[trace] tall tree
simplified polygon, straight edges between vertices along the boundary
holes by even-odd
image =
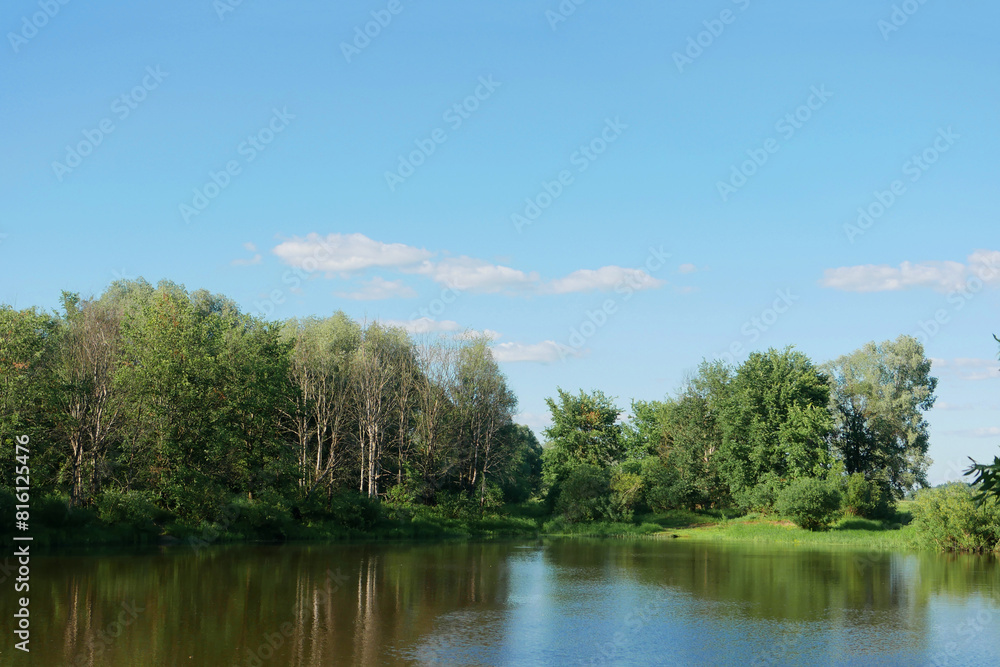
[[[898,499],[915,485],[926,485],[927,455],[929,443],[928,424],[923,414],[934,405],[937,379],[931,375],[931,361],[925,357],[921,343],[911,336],[900,336],[895,341],[873,342],[824,366],[831,379],[830,406],[835,418],[834,451],[843,462],[847,473],[863,473],[867,479],[885,479]]]
[[[512,441],[499,438],[499,432],[511,425],[517,402],[491,352],[487,338],[477,338],[468,342],[459,352],[454,395],[454,402],[460,415],[460,442],[463,438],[467,444],[466,453],[467,458],[465,478],[469,489],[479,491],[481,505],[485,502],[488,476],[501,470],[501,463],[509,452],[503,450]]]
[[[105,456],[121,419],[122,407],[119,394],[112,389],[119,360],[121,313],[117,303],[110,301],[85,301],[76,294],[64,292],[62,296],[64,314],[59,323],[58,350],[53,366],[55,383],[54,404],[58,409],[57,431],[70,450],[66,471],[70,486],[70,505],[77,505],[98,493]]]
[[[757,485],[766,474],[786,481],[798,477],[822,475],[830,463],[828,439],[833,423],[828,407],[829,389],[826,376],[815,367],[806,355],[789,347],[780,351],[772,348],[763,353],[753,352],[737,370],[730,385],[721,421],[724,436],[722,469],[734,495],[745,492]]]
[[[551,398],[546,399],[553,424],[543,431],[548,441],[543,452],[543,475],[546,486],[557,492],[557,488],[573,468],[583,464],[606,468],[623,459],[625,452],[622,440],[622,426],[617,422],[621,411],[610,397],[599,391],[588,393],[581,391],[576,396],[557,387],[558,401]]]
[[[57,351],[55,341],[56,323],[52,317],[33,308],[18,311],[0,304],[0,485],[14,487],[14,440],[16,436],[28,435],[31,440],[33,455],[32,478],[38,483],[50,476],[62,465],[63,456],[56,456],[54,461],[49,461],[51,469],[43,473],[41,449],[47,445],[45,435],[50,427],[51,413],[48,394],[51,384],[50,370],[52,358]]]

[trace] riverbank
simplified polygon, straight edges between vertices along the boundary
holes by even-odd
[[[878,521],[849,517],[842,518],[825,531],[811,531],[800,528],[791,521],[782,517],[756,515],[736,516],[721,510],[701,511],[677,510],[663,514],[646,516],[638,523],[606,523],[566,524],[556,519],[545,525],[546,535],[602,537],[621,537],[630,536],[669,539],[704,540],[755,543],[807,544],[837,546],[852,546],[875,550],[887,550],[921,548],[916,533],[911,523],[909,503],[902,502],[891,521]]]
[[[383,504],[378,514],[353,522],[325,518],[299,521],[280,520],[276,517],[242,515],[235,511],[218,521],[195,524],[173,521],[167,524],[111,525],[101,522],[84,510],[41,514],[45,521],[35,522],[31,530],[34,543],[38,548],[58,549],[66,547],[131,545],[186,544],[196,547],[213,544],[250,543],[423,540],[434,539],[477,539],[557,537],[631,537],[764,543],[808,544],[863,547],[869,549],[905,549],[919,546],[906,502],[902,504],[892,521],[876,521],[847,517],[838,521],[825,531],[808,531],[781,517],[756,515],[734,516],[732,511],[718,510],[695,511],[681,510],[639,517],[635,522],[603,522],[571,523],[549,516],[543,503],[530,502],[504,507],[481,517],[477,512],[404,504]]]

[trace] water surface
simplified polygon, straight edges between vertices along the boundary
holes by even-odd
[[[994,557],[927,553],[888,553],[657,540],[628,541],[567,539],[524,542],[467,542],[388,544],[175,547],[137,553],[77,554],[32,558],[30,657],[15,650],[8,631],[0,642],[0,664],[117,666],[400,665],[427,664],[480,665],[652,664],[671,665],[1000,665],[1000,567]],[[0,617],[12,618],[14,594],[6,589],[0,599]]]

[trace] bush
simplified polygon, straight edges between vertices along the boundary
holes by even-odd
[[[610,477],[607,471],[592,465],[579,465],[571,470],[561,487],[556,508],[565,520],[572,523],[599,519],[606,515],[611,500]]]
[[[282,540],[286,538],[292,522],[292,515],[284,500],[277,495],[264,493],[256,498],[250,499],[239,497],[232,502],[226,517],[223,521],[222,529],[245,538],[254,537],[269,540]]]
[[[435,499],[437,501],[435,506],[439,515],[445,518],[454,519],[466,519],[478,515],[478,505],[476,498],[463,491],[453,490],[446,490],[437,492]]]
[[[357,492],[345,492],[335,496],[331,500],[331,513],[336,520],[345,527],[358,530],[368,530],[374,527],[383,514],[379,501]]]
[[[734,499],[738,508],[745,512],[755,512],[766,514],[773,512],[779,497],[785,487],[785,483],[774,473],[765,473],[760,479],[756,485],[734,493]]]
[[[645,509],[644,492],[644,480],[640,473],[641,469],[638,462],[629,462],[616,467],[611,473],[609,485],[611,493],[610,502],[607,510],[608,518],[613,521],[631,522],[636,512]]]
[[[840,507],[841,495],[836,483],[832,481],[806,477],[797,479],[779,492],[775,505],[778,512],[790,518],[801,527],[810,530],[819,530],[827,528],[836,516]]]
[[[170,514],[157,507],[151,494],[134,490],[128,491],[123,491],[115,489],[108,489],[101,495],[96,504],[98,518],[105,523],[114,526],[127,527],[144,532],[159,532],[156,524],[168,518]]]
[[[871,519],[887,520],[891,518],[894,512],[891,490],[886,482],[880,479],[867,480],[863,473],[855,473],[846,478],[843,499],[843,508],[846,514]]]
[[[952,483],[944,486],[918,491],[913,506],[913,522],[919,540],[944,551],[1000,551],[1000,505],[994,500],[988,500],[979,505],[975,502],[973,489],[962,483]]]

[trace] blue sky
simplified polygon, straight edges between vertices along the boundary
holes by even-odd
[[[228,295],[252,312],[279,318],[344,310],[358,319],[395,321],[420,330],[494,332],[497,355],[520,398],[521,420],[538,429],[546,423],[544,398],[562,388],[602,388],[627,408],[630,398],[658,399],[676,390],[701,359],[793,344],[820,363],[870,342],[920,333],[940,379],[938,406],[932,412],[931,481],[953,478],[969,457],[992,458],[1000,436],[997,348],[1000,242],[997,234],[1000,53],[992,28],[1000,17],[996,3],[720,1],[704,3],[531,1],[510,3],[380,1],[351,3],[226,1],[94,5],[66,0],[14,1],[0,8],[3,132],[0,136],[0,302],[54,308],[62,289],[97,295],[118,276],[166,279]]]

